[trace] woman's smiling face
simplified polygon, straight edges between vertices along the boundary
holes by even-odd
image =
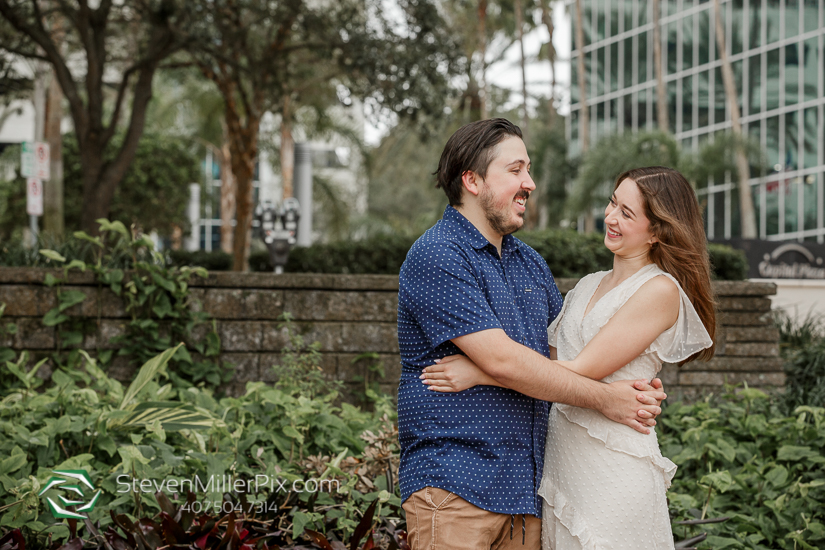
[[[604,241],[607,248],[619,256],[636,256],[642,253],[647,254],[656,239],[650,230],[650,223],[645,213],[643,198],[636,183],[630,179],[624,179],[615,190],[605,210],[605,220],[606,232]]]

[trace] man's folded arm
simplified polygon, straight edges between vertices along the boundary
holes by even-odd
[[[606,384],[577,375],[537,352],[510,339],[502,329],[487,329],[451,339],[479,368],[506,387],[541,400],[564,403],[580,407],[598,410],[613,420],[630,426],[643,433],[648,433],[647,428],[640,423],[637,415],[639,410],[645,410],[655,416],[662,411],[655,403],[665,397],[661,392],[640,392],[631,386],[633,382]],[[645,397],[641,402],[638,398],[642,393]]]
[[[539,353],[514,341],[502,329],[490,329],[463,335],[452,340],[483,371],[506,387],[535,398],[553,402],[559,402],[586,408],[595,408],[599,400],[608,398],[603,384],[587,379],[572,372],[546,358]]]

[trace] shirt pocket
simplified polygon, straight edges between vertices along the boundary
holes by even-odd
[[[546,290],[540,287],[534,286],[525,286],[519,289],[517,300],[524,315],[524,319],[528,324],[528,332],[535,337],[540,337],[546,341],[546,333],[549,322],[549,305],[548,296]]]

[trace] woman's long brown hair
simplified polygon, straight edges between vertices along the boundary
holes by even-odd
[[[659,267],[677,280],[693,305],[714,343],[711,347],[696,353],[681,363],[686,363],[695,359],[708,361],[714,356],[716,322],[715,303],[711,286],[710,267],[702,216],[695,192],[681,173],[666,167],[656,166],[628,170],[617,178],[614,190],[627,178],[636,183],[643,198],[645,213],[650,223],[650,231],[659,240],[650,249],[650,259]]]

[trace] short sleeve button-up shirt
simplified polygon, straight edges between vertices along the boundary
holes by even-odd
[[[541,509],[537,495],[542,470],[549,404],[508,389],[490,386],[477,386],[458,393],[441,393],[428,390],[419,378],[423,368],[444,357],[462,352],[450,339],[488,329],[502,329],[513,340],[549,357],[547,326],[560,312],[563,299],[544,260],[532,249],[511,235],[504,237],[500,253],[460,212],[448,206],[442,219],[414,243],[401,269],[398,314],[398,335],[402,366],[398,397],[399,440],[401,448],[400,485],[403,500],[428,485],[450,491],[482,509],[500,513],[540,515]]]

